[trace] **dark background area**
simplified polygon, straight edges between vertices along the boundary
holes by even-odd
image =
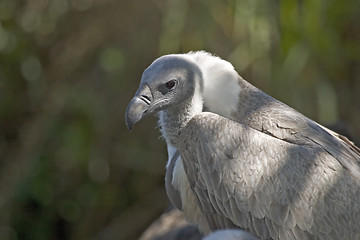
[[[360,129],[360,0],[333,0],[325,1],[303,0],[237,0],[221,1],[209,0],[151,0],[147,1],[119,0],[0,0],[0,239],[136,239],[150,223],[169,206],[164,187],[164,176],[167,157],[165,144],[156,128],[156,117],[151,117],[136,125],[132,133],[125,128],[124,115],[127,104],[136,90],[143,71],[155,58],[168,53],[187,52],[193,50],[207,50],[231,62],[242,76],[256,86],[322,124],[346,128],[353,140],[359,143]]]

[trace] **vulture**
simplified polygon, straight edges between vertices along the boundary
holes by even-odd
[[[360,149],[345,137],[338,134],[319,124],[253,86],[242,78],[230,63],[205,51],[199,51],[183,54],[173,54],[162,56],[154,61],[143,73],[139,88],[128,105],[125,116],[126,124],[130,131],[134,124],[151,113],[158,113],[161,133],[166,141],[168,152],[168,162],[166,168],[165,185],[169,199],[179,209],[183,211],[188,221],[197,224],[202,232],[206,234],[223,229],[241,229],[261,239],[360,239]]]

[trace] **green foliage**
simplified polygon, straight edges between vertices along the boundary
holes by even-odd
[[[140,122],[131,135],[126,130],[123,118],[126,106],[137,86],[143,70],[157,57],[164,54],[204,49],[230,61],[245,79],[312,118],[326,125],[344,121],[355,139],[359,137],[360,127],[360,57],[359,0],[304,1],[244,0],[215,1],[195,0],[182,1],[168,0],[155,1],[35,0],[0,0],[0,154],[1,158],[0,167],[0,237],[6,239],[135,239],[141,232],[168,204],[164,190],[163,178],[166,155],[163,141],[158,139],[155,120]]]

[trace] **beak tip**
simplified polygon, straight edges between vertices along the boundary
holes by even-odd
[[[130,124],[126,121],[126,126],[130,132],[132,132],[133,126],[134,125]]]
[[[129,105],[125,115],[125,120],[126,126],[131,133],[132,130],[134,125],[144,117],[143,109],[142,108],[142,104],[138,105],[136,100],[135,102],[134,100],[135,104],[131,103]]]
[[[126,125],[130,132],[131,131],[132,131],[134,125],[144,117],[149,114],[150,101],[151,97],[143,97],[146,96],[151,96],[150,88],[146,85],[139,89],[133,98],[129,103],[126,110],[125,117],[125,121]]]
[[[134,123],[133,119],[129,116],[128,111],[126,111],[125,122],[126,126],[130,132],[132,131]]]

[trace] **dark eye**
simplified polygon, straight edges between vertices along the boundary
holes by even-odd
[[[176,84],[176,80],[172,80],[168,81],[165,85],[166,88],[168,89],[172,89]]]

